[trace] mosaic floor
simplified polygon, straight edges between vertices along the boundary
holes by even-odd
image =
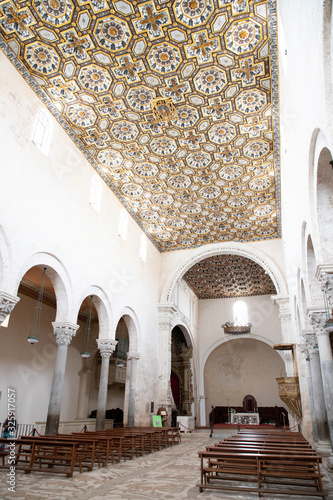
[[[222,431],[214,434],[213,438],[209,438],[209,433],[205,431],[182,435],[182,444],[156,453],[129,461],[84,473],[75,475],[68,479],[61,475],[35,474],[26,475],[18,470],[16,474],[16,493],[9,492],[7,488],[7,471],[0,470],[0,500],[16,499],[21,500],[104,500],[108,499],[117,500],[173,500],[190,499],[213,500],[252,500],[258,498],[256,494],[243,495],[230,493],[204,491],[200,494],[196,484],[200,479],[199,462],[197,451],[203,450],[205,446],[221,439],[234,432]],[[324,475],[323,479],[325,489],[328,493],[326,500],[333,500],[333,473],[327,470],[324,459],[322,469]],[[276,495],[273,497],[264,496],[265,500],[278,500]],[[280,499],[291,500],[282,495]],[[293,497],[298,500],[302,497]]]

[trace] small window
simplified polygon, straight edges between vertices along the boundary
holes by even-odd
[[[140,240],[140,258],[145,262],[146,262],[147,246],[147,238],[145,234],[142,234]]]
[[[248,311],[247,304],[243,301],[238,301],[234,304],[233,308],[234,316],[234,320],[235,326],[242,326],[247,324],[248,322]]]
[[[91,181],[89,200],[89,203],[98,213],[100,209],[101,197],[101,181],[98,175],[94,174]]]
[[[128,224],[128,218],[127,213],[125,209],[122,209],[120,213],[119,219],[119,223],[118,232],[119,235],[125,242],[127,238]]]
[[[47,112],[43,109],[41,109],[38,114],[36,120],[32,138],[32,141],[36,146],[39,149],[46,155],[48,154],[51,139],[52,131],[52,125],[51,118]]]

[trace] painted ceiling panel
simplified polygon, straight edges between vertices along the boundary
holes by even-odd
[[[19,1],[0,0],[0,46],[60,122],[88,159],[160,251],[194,247],[209,243],[228,241],[253,241],[280,237],[279,156],[275,2],[271,0],[187,0],[165,1],[47,0]]]

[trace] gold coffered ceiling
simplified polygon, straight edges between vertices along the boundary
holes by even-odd
[[[280,237],[279,209],[278,147],[275,1],[254,0],[187,0],[165,1],[47,0],[17,1],[0,0],[0,46],[61,123],[92,164],[127,208],[160,251],[193,247],[213,242],[261,240]],[[153,110],[153,103],[162,98],[165,102],[160,119]],[[168,119],[163,112],[173,105],[175,109],[174,115]]]
[[[184,274],[183,278],[199,299],[208,299],[225,298],[260,295],[271,295],[276,293],[275,287],[270,277],[260,265],[248,258],[236,255],[226,254],[228,255],[219,255],[207,258],[194,265]]]

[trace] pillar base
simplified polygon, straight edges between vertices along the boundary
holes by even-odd
[[[333,455],[329,455],[331,456],[328,458],[327,464],[329,469],[333,470]]]
[[[332,448],[329,440],[327,441],[318,441],[318,443],[314,443],[314,448],[315,446],[316,451],[322,454],[327,456],[332,454]],[[333,454],[332,456],[332,461],[333,459]],[[333,466],[333,461],[332,463],[332,468]]]

